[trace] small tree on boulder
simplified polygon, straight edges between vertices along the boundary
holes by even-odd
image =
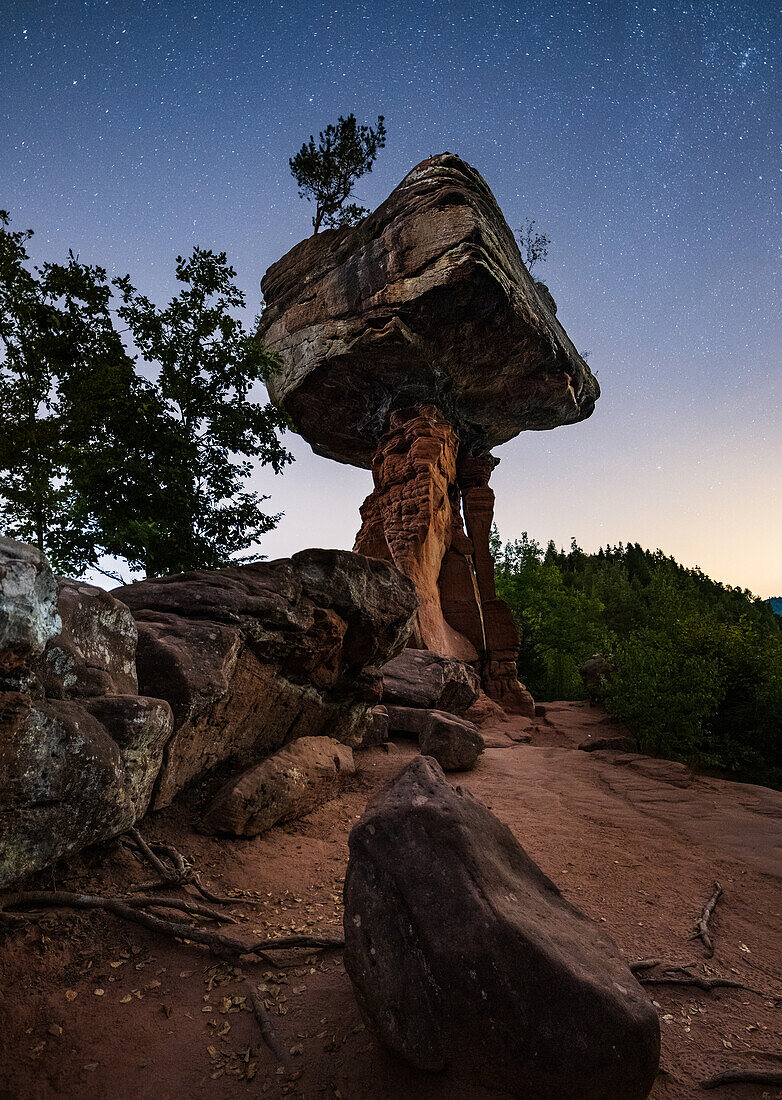
[[[370,211],[355,203],[348,203],[355,181],[372,169],[378,150],[384,147],[386,134],[383,115],[378,116],[377,127],[358,125],[352,112],[347,118],[340,117],[336,125],[330,125],[320,133],[317,146],[313,136],[288,163],[299,187],[299,196],[316,203],[316,210],[312,220],[315,234],[324,225],[328,228],[354,225]]]
[[[525,220],[517,234],[519,246],[526,265],[531,275],[535,265],[546,260],[551,241],[547,235],[539,232],[536,227],[537,223],[533,220]]]

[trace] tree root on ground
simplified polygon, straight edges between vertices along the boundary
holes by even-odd
[[[292,935],[265,940],[245,939],[182,921],[165,919],[149,911],[153,908],[177,910],[210,918],[217,921],[224,920],[236,923],[235,919],[193,899],[140,895],[108,897],[59,890],[55,891],[26,891],[0,895],[0,921],[11,921],[19,915],[6,910],[43,908],[47,907],[86,910],[101,910],[188,944],[198,944],[206,947],[212,954],[225,959],[249,958],[253,956],[271,965],[277,965],[267,952],[302,948],[315,949],[344,948],[344,940],[336,937]],[[278,1040],[260,990],[246,978],[253,1012],[263,1040],[279,1064],[285,1066],[289,1064],[287,1052]]]
[[[770,1000],[779,1000],[779,995],[759,990],[735,979],[721,976],[711,976],[692,972],[695,964],[682,965],[651,958],[628,963],[629,968],[639,983],[653,985],[686,985],[709,991],[720,988],[731,988],[740,989]],[[657,967],[663,968],[660,973],[649,973]]]
[[[138,884],[130,889],[134,891],[144,891],[172,886],[183,887],[190,885],[209,902],[216,904],[242,904],[242,899],[218,896],[201,882],[200,873],[171,845],[156,842],[148,843],[137,828],[133,826],[123,839],[126,843],[131,842],[131,851],[148,862],[158,874],[159,878]],[[168,857],[170,863],[160,858],[155,851],[162,853]]]
[[[700,917],[697,922],[695,931],[691,939],[701,939],[707,951],[707,957],[711,958],[714,953],[714,948],[712,939],[709,930],[709,921],[723,892],[720,883],[715,881],[713,892],[709,899],[704,906]]]
[[[738,1083],[773,1084],[782,1085],[782,1070],[766,1069],[752,1069],[730,1068],[700,1082],[700,1087],[705,1090],[715,1089],[723,1085]]]

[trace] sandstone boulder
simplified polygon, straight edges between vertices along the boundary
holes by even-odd
[[[56,581],[45,558],[32,548],[0,539],[0,631],[0,666],[4,672],[0,703],[0,888],[12,884],[43,868],[65,854],[127,830],[146,811],[172,725],[171,710],[165,701],[136,696],[135,659],[136,629],[128,608],[102,590],[67,580]]]
[[[208,831],[237,836],[249,837],[259,835],[278,823],[301,817],[336,794],[342,781],[356,772],[351,749],[328,736],[299,738],[225,785],[218,793],[204,816],[203,826]]]
[[[44,555],[37,548],[6,538],[0,538],[0,689],[29,686],[33,662],[42,654],[47,641],[61,628],[57,612],[57,591],[55,579]]]
[[[388,706],[388,728],[390,734],[401,734],[417,737],[422,754],[434,757],[445,771],[469,770],[474,766],[484,749],[484,740],[475,725],[467,720],[442,711],[407,707]]]
[[[462,661],[440,656],[429,651],[406,648],[396,657],[382,667],[384,701],[387,705],[442,710],[462,716],[477,698],[480,686],[479,677],[473,668]]]
[[[326,735],[351,746],[360,745],[371,707],[380,701],[382,684],[378,668],[405,646],[416,607],[413,586],[391,565],[344,551],[306,550],[288,559],[211,571],[200,571],[133,584],[115,592],[132,609],[139,632],[137,667],[141,691],[167,699],[174,713],[174,733],[167,745],[153,805],[166,806],[180,789],[226,760],[240,767],[252,766],[298,737]]]
[[[491,191],[477,171],[455,155],[446,153],[426,159],[412,170],[379,208],[355,227],[324,231],[302,242],[268,270],[261,284],[266,305],[259,331],[268,347],[282,356],[282,370],[269,381],[270,396],[288,412],[296,428],[320,455],[368,468],[391,411],[417,405],[437,405],[467,450],[486,451],[526,429],[545,429],[582,420],[591,414],[600,388],[554,314],[550,294],[541,292],[526,270],[514,238]]]
[[[419,756],[371,804],[350,835],[350,856],[345,885],[345,965],[364,1016],[391,1050],[421,1070],[452,1069],[455,1078],[509,1095],[548,1100],[641,1100],[651,1091],[658,1065],[660,1042],[657,1014],[605,931],[572,907],[489,810],[467,794],[451,789],[434,760]]]

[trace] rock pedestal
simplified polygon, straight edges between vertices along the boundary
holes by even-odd
[[[461,453],[457,433],[435,406],[420,406],[390,414],[390,429],[380,440],[372,466],[375,488],[361,507],[362,524],[353,550],[392,562],[414,583],[418,599],[417,624],[409,641],[412,647],[479,665],[485,692],[509,711],[533,716],[534,702],[516,675],[519,634],[508,606],[496,596],[493,563],[489,544],[495,497],[489,485],[490,474],[499,461],[490,454],[475,456]]]

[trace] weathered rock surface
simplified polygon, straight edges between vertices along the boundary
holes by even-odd
[[[461,715],[474,703],[478,696],[480,683],[477,673],[468,665],[461,661],[440,656],[429,651],[406,648],[396,657],[382,667],[384,702],[389,705],[435,709]]]
[[[34,547],[6,538],[0,538],[0,689],[29,686],[33,661],[41,655],[48,639],[60,629],[56,606],[56,583],[46,558]]]
[[[484,749],[484,740],[477,728],[472,722],[442,711],[396,706],[388,706],[388,728],[390,734],[402,734],[417,738],[422,754],[434,757],[445,771],[470,770]]]
[[[301,243],[268,270],[262,282],[266,305],[258,335],[281,357],[282,369],[270,380],[269,391],[317,453],[354,465],[371,466],[375,489],[361,508],[362,524],[355,546],[356,551],[393,562],[414,584],[420,601],[412,645],[479,664],[484,690],[507,710],[532,716],[533,701],[517,677],[518,632],[509,609],[496,596],[489,543],[494,497],[487,483],[496,460],[487,452],[522,431],[578,422],[591,414],[600,388],[556,317],[556,305],[547,287],[531,279],[497,203],[480,174],[448,152],[419,163],[376,211],[355,227],[323,232]]]
[[[511,1095],[550,1100],[644,1100],[654,1083],[661,1048],[656,1012],[606,934],[569,904],[518,844],[508,828],[471,796],[453,791],[434,762],[422,756],[407,766],[371,803],[350,836],[350,858],[345,884],[345,965],[364,1015],[389,1048],[420,1069],[437,1070],[449,1065],[457,1078]]]
[[[179,790],[223,761],[249,767],[300,736],[328,735],[351,746],[360,744],[371,706],[378,703],[383,689],[378,667],[399,652],[408,638],[416,603],[412,585],[389,564],[344,551],[306,550],[288,559],[211,571],[201,571],[138,583],[116,591],[132,610],[139,630],[137,665],[141,690],[167,699],[174,713],[174,733],[167,744],[153,805],[166,806]]]
[[[583,741],[577,746],[580,750],[588,752],[608,750],[626,753],[634,753],[638,752],[638,745],[635,739],[630,736],[616,735],[618,736],[600,737]]]
[[[478,655],[477,650],[465,636],[454,629],[444,618],[438,583],[442,561],[451,544],[458,513],[458,492],[455,486],[458,437],[434,407],[420,407],[392,414],[389,429],[382,439],[373,462],[374,490],[361,507],[362,526],[354,545],[355,551],[391,561],[414,583],[418,597],[418,614],[412,640],[414,646],[457,658],[474,661]]]
[[[0,605],[4,611],[0,661],[7,690],[0,692],[0,888],[21,880],[69,852],[124,831],[146,812],[172,724],[171,710],[164,700],[138,697],[134,664],[136,631],[129,609],[102,590],[67,580],[56,582],[45,558],[32,548],[3,539],[0,543]]]
[[[362,736],[360,748],[369,748],[385,744],[388,740],[389,733],[388,714],[387,708],[380,704],[371,708]]]
[[[550,296],[539,289],[524,267],[516,242],[488,186],[477,171],[453,154],[443,153],[418,164],[382,204],[356,227],[323,232],[302,242],[268,270],[261,284],[266,305],[259,331],[265,343],[282,357],[282,370],[269,381],[271,399],[285,407],[296,428],[320,455],[369,468],[390,413],[412,405],[437,405],[467,450],[484,452],[527,429],[545,429],[582,420],[592,412],[600,388],[552,311]]]
[[[138,689],[135,662],[137,630],[129,608],[102,589],[82,582],[61,578],[57,582],[57,605],[62,624],[62,630],[48,641],[43,657],[35,672],[48,698],[89,697],[107,695],[137,695]]]
[[[336,795],[342,780],[356,773],[352,749],[330,737],[318,736],[299,738],[227,784],[218,793],[203,818],[203,826],[208,831],[237,836],[256,836],[268,830],[275,824],[300,817]]]
[[[610,667],[608,661],[600,654],[595,654],[586,661],[580,670],[580,675],[590,702],[596,702],[601,698],[605,681],[610,676]]]

